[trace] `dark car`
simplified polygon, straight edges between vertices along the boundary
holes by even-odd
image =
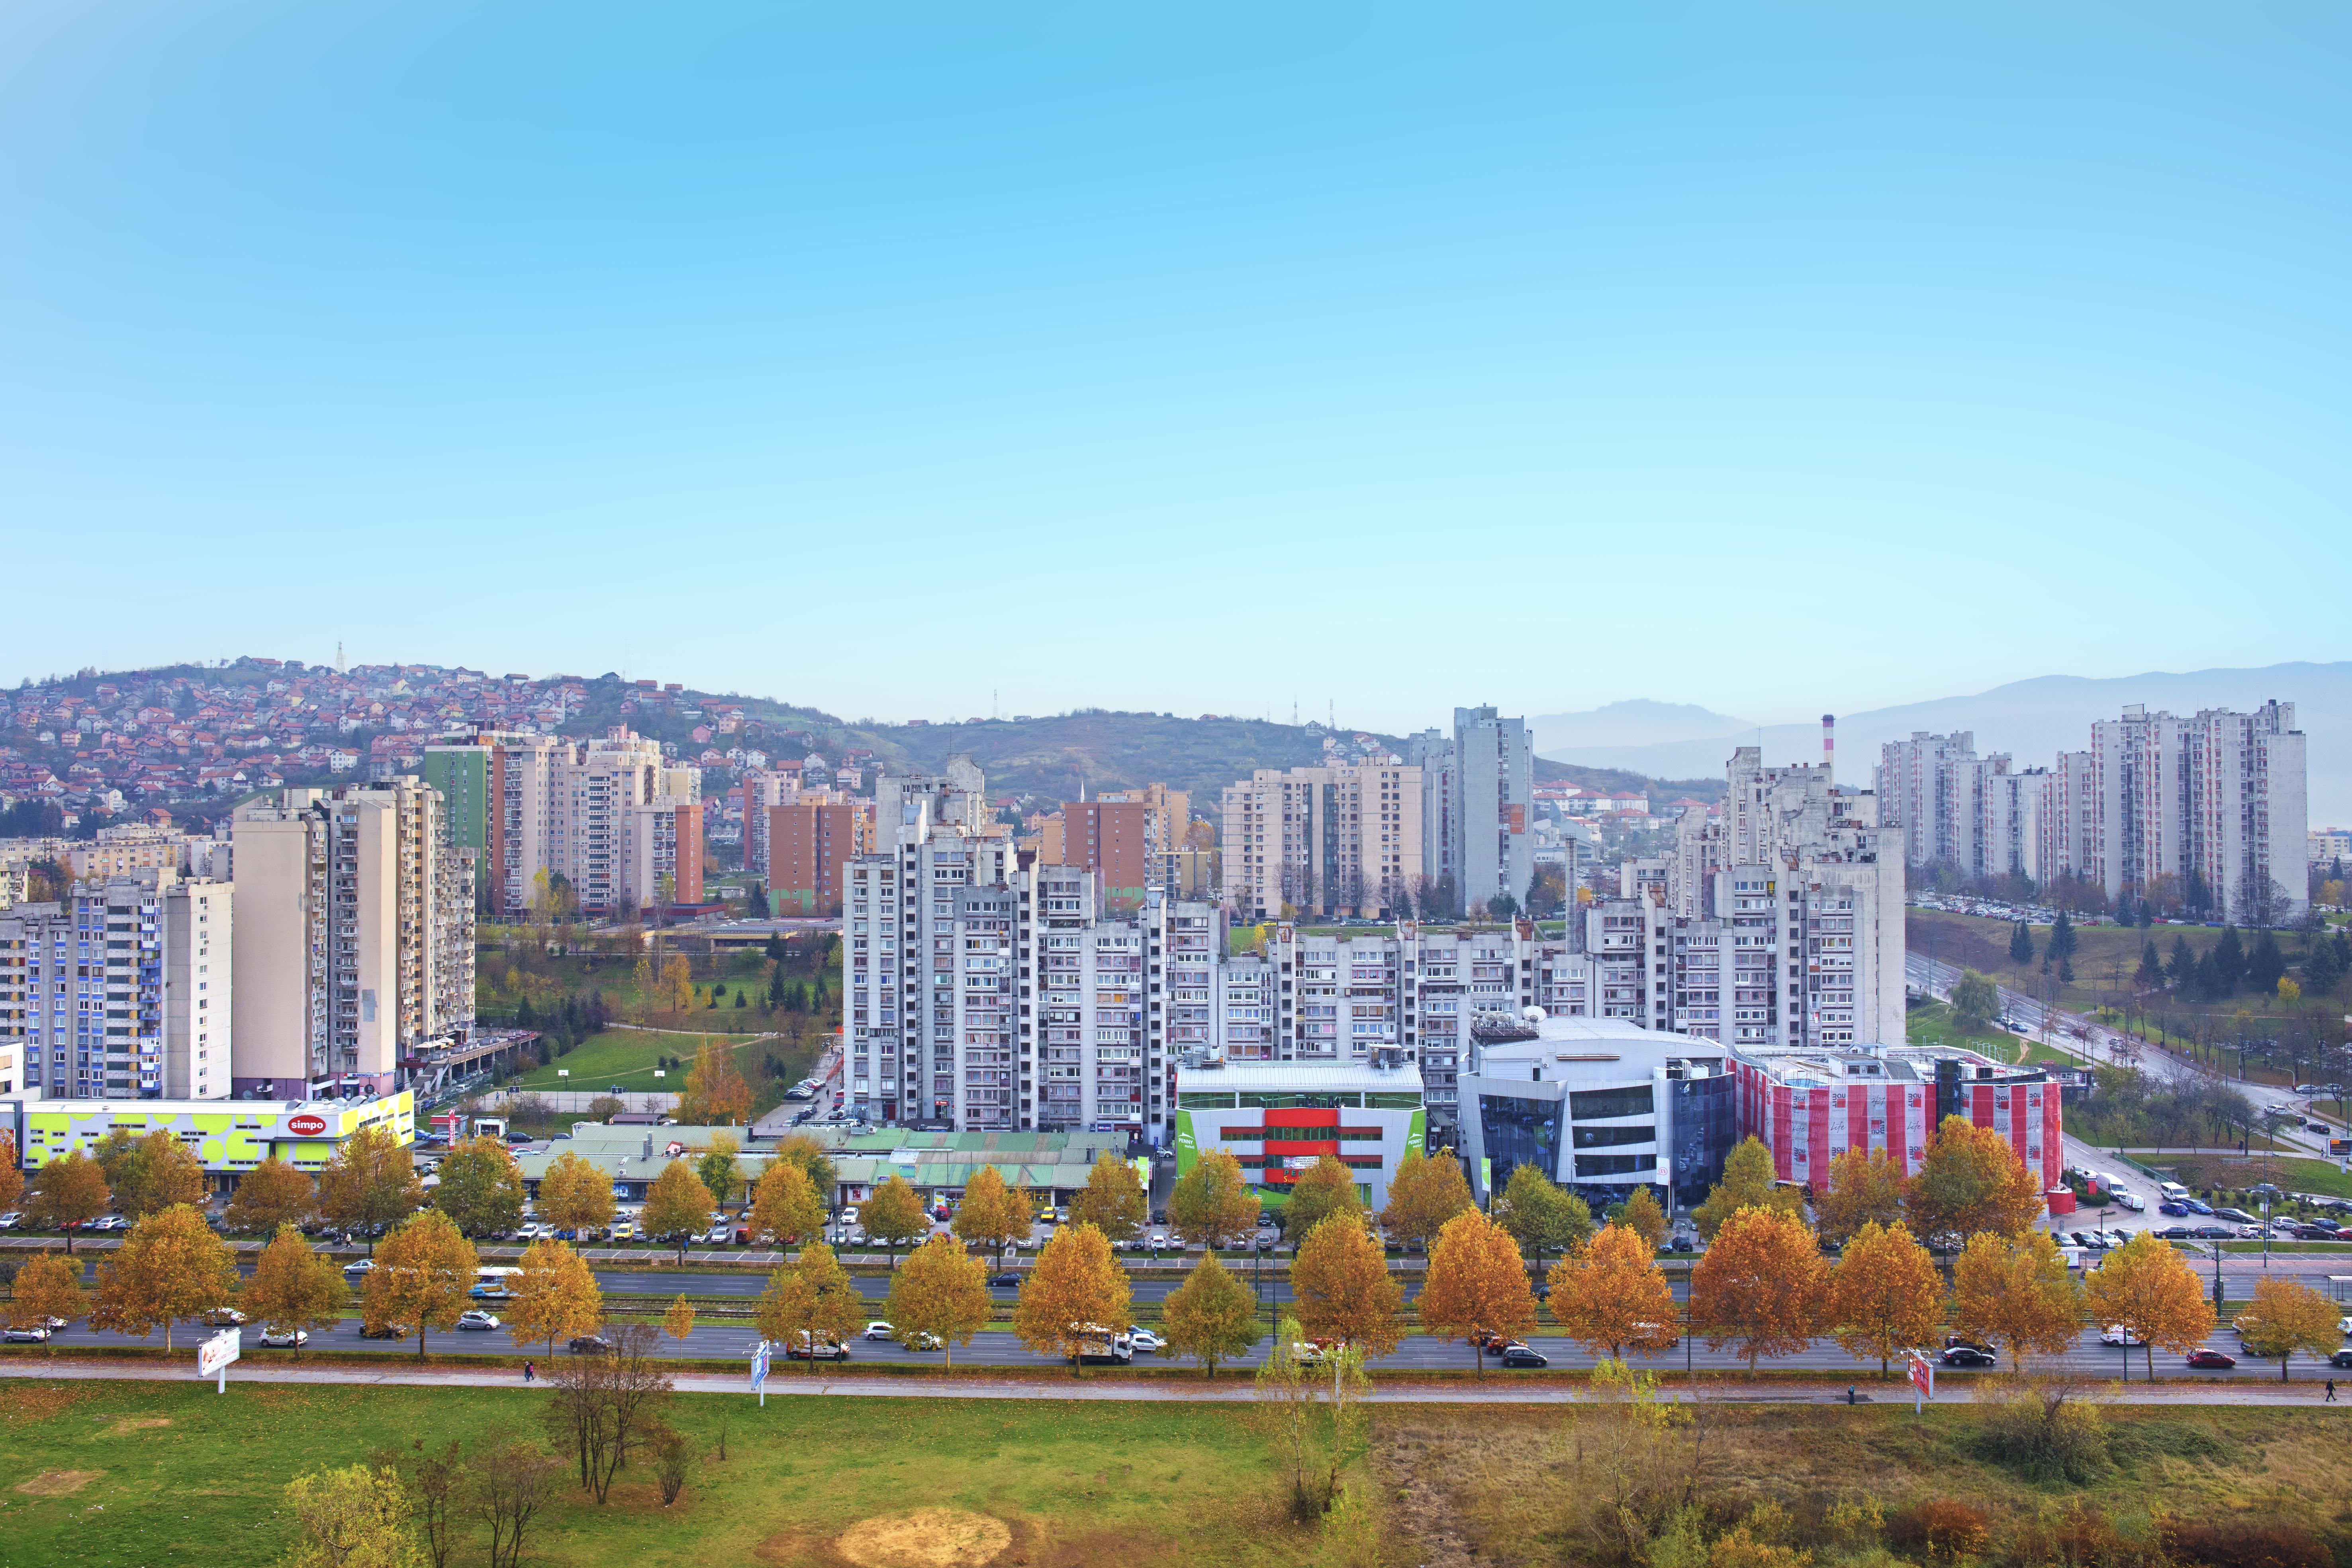
[[[2329,1363],[2332,1367],[2352,1369],[2352,1349],[2343,1349],[2332,1353],[2329,1358]]]
[[[2173,1226],[2156,1229],[2150,1233],[2158,1238],[2167,1240],[2181,1240],[2193,1239],[2195,1233],[2191,1227],[2185,1226]]]
[[[1524,1345],[1514,1345],[1505,1350],[1499,1358],[1499,1364],[1507,1368],[1544,1368],[1549,1366],[1548,1357]]]
[[[2158,1213],[2168,1216],[2184,1217],[2192,1213],[2186,1204],[2178,1200],[2166,1200],[2158,1205]]]
[[[986,1282],[990,1287],[1011,1288],[1018,1288],[1022,1282],[1022,1277],[1019,1273],[1008,1270],[989,1276]]]
[[[365,1339],[386,1340],[404,1340],[410,1331],[405,1326],[394,1324],[373,1328],[362,1325],[360,1336]]]
[[[2192,1235],[2199,1239],[2231,1239],[2237,1237],[2238,1232],[2231,1226],[2215,1224],[2206,1224],[2192,1227]]]
[[[1992,1367],[1998,1364],[1996,1358],[1990,1352],[1973,1346],[1956,1345],[1943,1352],[1940,1359],[1945,1365],[1954,1367]]]
[[[2185,1359],[2189,1367],[2198,1369],[2228,1370],[2235,1368],[2236,1359],[2221,1352],[2201,1348],[2189,1353]]]
[[[2211,1211],[2214,1217],[2241,1225],[2255,1225],[2261,1223],[2257,1216],[2235,1207],[2222,1207]]]
[[[612,1352],[614,1349],[614,1342],[601,1335],[588,1334],[572,1337],[568,1342],[568,1349],[574,1353],[603,1354]]]
[[[1481,1335],[1476,1342],[1480,1350],[1489,1354],[1498,1354],[1521,1342],[1508,1336],[1490,1332]]]

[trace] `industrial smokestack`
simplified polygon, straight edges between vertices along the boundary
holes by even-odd
[[[1834,715],[1826,713],[1822,716],[1822,763],[1832,778],[1834,773]]]

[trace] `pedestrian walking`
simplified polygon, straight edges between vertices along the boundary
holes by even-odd
[[[532,1362],[527,1359],[523,1370],[526,1385],[532,1384],[535,1380],[535,1367]]]
[[[2336,1392],[2335,1382],[2330,1378],[2326,1384],[2326,1403],[2335,1403]]]

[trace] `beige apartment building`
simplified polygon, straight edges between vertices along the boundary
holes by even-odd
[[[1412,891],[1423,869],[1421,769],[1411,764],[1364,764],[1256,770],[1251,778],[1223,791],[1222,868],[1225,901],[1239,920],[1376,916],[1392,908],[1397,895]]]
[[[329,1079],[341,1089],[393,1089],[402,1059],[429,1043],[461,1039],[473,1026],[475,852],[456,847],[441,817],[442,796],[411,777],[322,790],[287,790],[278,804],[244,807],[235,820],[236,858],[245,896],[236,942],[242,983],[236,993],[238,1054],[234,1091],[281,1097]]]

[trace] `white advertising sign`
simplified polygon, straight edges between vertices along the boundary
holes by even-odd
[[[219,1392],[225,1392],[226,1367],[241,1358],[241,1330],[232,1327],[199,1344],[197,1363],[200,1377],[212,1376],[219,1379]]]

